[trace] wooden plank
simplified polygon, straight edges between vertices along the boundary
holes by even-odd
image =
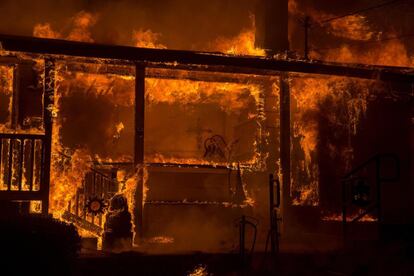
[[[29,190],[32,191],[33,189],[33,179],[35,164],[35,139],[30,139],[30,163],[28,167],[28,176]]]
[[[52,112],[50,109],[54,104],[55,80],[55,61],[52,59],[45,59],[44,64],[44,96],[43,104],[44,102],[43,110],[45,137],[44,141],[42,144],[43,151],[42,152],[42,170],[41,185],[40,189],[44,195],[42,206],[43,206],[42,210],[44,214],[48,214],[49,200],[50,178],[51,157],[52,137]]]
[[[18,180],[18,190],[21,191],[22,189],[22,184],[24,168],[24,141],[25,141],[24,139],[20,139],[19,156],[19,162],[18,177],[17,182]]]
[[[16,64],[13,69],[13,90],[12,97],[11,102],[12,100],[11,121],[11,128],[15,130],[16,129],[18,128],[19,108],[19,104],[20,80],[20,72],[19,67],[21,67],[17,64]]]
[[[103,231],[104,230],[100,227],[90,222],[85,219],[70,213],[70,212],[65,211],[62,217],[65,220],[73,223],[79,227],[86,230],[91,232],[97,235],[101,235]]]
[[[270,76],[256,75],[251,75],[217,72],[208,72],[195,69],[191,70],[172,68],[162,68],[154,67],[146,70],[146,77],[149,78],[168,79],[175,80],[188,80],[208,82],[242,83],[247,84],[261,84],[269,81]],[[123,76],[135,76],[135,73],[132,66],[131,66],[119,65],[120,66],[109,64],[99,65],[95,64],[81,63],[65,63],[64,67],[67,71],[84,73],[89,74],[107,74]]]
[[[41,54],[75,56],[80,57],[109,59],[116,60],[125,60],[139,62],[159,64],[163,63],[173,65],[178,64],[202,66],[223,67],[230,69],[235,73],[246,73],[255,71],[260,72],[273,71],[275,75],[281,72],[290,72],[331,75],[400,82],[414,82],[414,72],[412,68],[378,66],[355,64],[345,64],[329,62],[266,58],[254,56],[239,56],[216,53],[159,49],[142,48],[111,45],[95,44],[80,42],[60,40],[7,35],[0,35],[0,41],[4,50]]]
[[[138,176],[137,186],[136,190],[135,199],[135,210],[131,210],[135,213],[135,223],[136,227],[135,231],[137,234],[137,240],[133,242],[139,242],[143,237],[143,212],[142,208],[143,204],[143,181],[144,176],[143,174],[144,152],[144,126],[145,104],[145,67],[140,64],[136,64],[135,89],[135,133],[134,156],[134,163],[137,170]]]
[[[136,65],[135,89],[135,146],[135,150],[134,161],[135,165],[143,163],[144,159],[144,127],[145,105],[145,67],[140,65]]]
[[[291,140],[290,111],[290,99],[289,82],[287,74],[285,74],[280,76],[280,101],[279,105],[280,111],[280,155],[282,175],[283,194],[284,210],[286,211],[287,207],[291,206],[290,189],[290,178],[291,162],[290,158]]]
[[[39,139],[43,140],[45,136],[44,134],[28,134],[10,133],[0,133],[0,139]]]
[[[2,185],[1,189],[2,189],[4,184],[3,185],[4,181],[4,173],[3,166],[4,168],[3,159],[3,139],[0,138],[0,182],[2,182],[2,184],[0,185]]]
[[[14,141],[16,140],[9,139],[9,143],[8,160],[8,181],[7,183],[8,189],[6,190],[10,191],[11,189],[12,180],[12,176],[13,158],[13,151]]]

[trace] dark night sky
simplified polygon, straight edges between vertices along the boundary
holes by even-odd
[[[81,10],[90,11],[99,15],[99,19],[92,29],[92,36],[96,42],[123,44],[130,44],[132,31],[142,28],[151,30],[162,34],[159,40],[170,48],[193,49],[203,49],[204,45],[219,37],[228,37],[236,35],[243,29],[250,25],[249,14],[254,12],[256,0],[163,0],[157,1],[149,0],[8,0],[0,0],[0,32],[5,33],[25,35],[31,35],[35,24],[49,22],[55,30],[64,30],[68,28],[71,17]],[[414,33],[413,27],[414,19],[414,0],[406,0],[401,4],[376,10],[365,14],[369,25],[375,32],[382,32],[383,38],[388,34],[401,34]],[[349,0],[345,1],[319,0],[296,0],[300,14],[315,11],[330,15],[339,15],[387,1],[385,0]],[[291,14],[291,26],[292,48],[301,51],[302,41],[302,30],[297,24],[299,14]],[[321,39],[324,44],[329,44],[332,38]],[[411,40],[406,40],[407,45],[411,45]]]

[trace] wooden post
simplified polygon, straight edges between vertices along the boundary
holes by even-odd
[[[311,26],[310,21],[310,17],[308,16],[306,16],[304,20],[303,26],[304,28],[304,59],[307,60],[309,59],[309,30]]]
[[[282,73],[280,77],[280,154],[282,174],[283,196],[283,203],[282,207],[284,216],[286,219],[287,215],[287,210],[290,205],[291,198],[290,195],[291,169],[291,162],[290,153],[291,145],[290,106],[290,93],[289,89],[288,76],[286,73]]]
[[[55,61],[52,59],[46,58],[44,62],[44,72],[43,115],[45,135],[44,143],[42,147],[43,162],[42,166],[43,172],[42,176],[40,189],[42,192],[43,199],[42,202],[42,213],[46,215],[48,214],[49,204],[50,177],[51,161],[52,139],[52,129],[53,121],[52,114],[54,102],[55,82]]]
[[[144,236],[143,225],[143,188],[144,174],[143,170],[144,156],[144,133],[145,99],[145,67],[141,64],[136,64],[135,89],[135,134],[134,157],[134,161],[135,169],[138,169],[138,180],[135,197],[135,210],[133,210],[135,217],[135,233],[137,234],[134,242],[136,243],[140,241]]]
[[[11,125],[10,125],[12,129],[16,130],[18,126],[19,116],[19,97],[20,83],[20,79],[19,64],[14,65],[13,74],[13,92],[11,100],[12,102],[12,110],[10,110],[11,114],[10,115],[10,121]]]

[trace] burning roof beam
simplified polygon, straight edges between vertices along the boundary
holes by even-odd
[[[92,58],[97,58],[126,61],[132,61],[138,63],[146,63],[149,67],[167,66],[172,68],[176,68],[181,65],[199,68],[206,67],[217,67],[207,69],[214,71],[226,71],[234,73],[256,74],[263,75],[274,75],[280,72],[289,72],[330,75],[342,76],[385,81],[402,82],[414,82],[414,68],[392,67],[388,67],[354,64],[346,64],[284,59],[266,58],[254,56],[235,56],[215,53],[160,49],[139,48],[133,47],[97,44],[53,39],[49,39],[6,35],[0,35],[0,41],[3,50],[10,51],[23,52],[48,55],[57,55]]]

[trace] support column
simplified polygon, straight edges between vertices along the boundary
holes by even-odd
[[[134,242],[136,243],[140,241],[143,237],[144,233],[143,228],[143,210],[144,204],[143,200],[144,162],[144,130],[145,108],[145,66],[141,64],[136,64],[135,89],[135,128],[134,161],[135,168],[138,172],[137,186],[135,196],[135,210],[133,210],[135,215],[135,232],[137,235]]]
[[[55,82],[55,60],[47,58],[44,62],[44,82],[43,105],[43,115],[45,134],[45,138],[43,142],[43,153],[42,151],[43,157],[41,185],[40,189],[42,193],[43,200],[42,201],[42,213],[46,215],[48,214],[49,206],[50,175],[51,163],[52,137],[53,115],[52,115],[54,104]]]
[[[280,76],[280,152],[282,175],[283,204],[282,207],[285,219],[287,217],[286,215],[291,202],[290,188],[291,176],[291,158],[290,153],[291,147],[290,104],[290,92],[287,73],[282,73]]]

